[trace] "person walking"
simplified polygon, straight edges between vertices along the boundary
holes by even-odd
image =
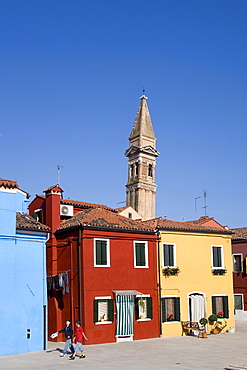
[[[73,341],[76,339],[76,344],[75,351],[70,357],[71,359],[75,359],[76,353],[77,355],[80,350],[81,352],[81,356],[80,354],[79,358],[85,358],[85,353],[82,344],[83,336],[85,340],[88,340],[81,326],[81,324],[79,320],[77,320],[76,323],[76,333],[74,338]]]
[[[64,332],[65,334],[66,340],[65,345],[63,350],[60,354],[61,357],[64,357],[65,354],[67,354],[67,351],[69,347],[73,356],[74,352],[74,348],[72,342],[73,331],[71,325],[71,320],[69,319],[67,320],[66,321],[66,325],[64,328],[57,332],[57,333],[61,333]]]

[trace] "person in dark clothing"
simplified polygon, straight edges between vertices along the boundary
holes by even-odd
[[[67,352],[68,348],[70,348],[73,356],[74,352],[74,346],[72,345],[72,341],[73,331],[71,325],[71,320],[67,320],[66,322],[66,326],[64,328],[57,332],[57,333],[61,333],[63,332],[65,333],[66,341],[63,351],[63,352],[60,353],[60,356],[63,357]]]

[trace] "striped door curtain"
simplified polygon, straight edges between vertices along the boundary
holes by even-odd
[[[117,319],[117,323],[116,336],[132,336],[133,334],[133,327],[134,305],[134,297],[131,295],[117,295],[116,297]]]

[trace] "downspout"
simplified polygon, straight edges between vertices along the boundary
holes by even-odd
[[[82,293],[81,274],[81,263],[82,265],[81,256],[81,250],[82,232],[82,228],[80,225],[78,232],[78,282],[79,300],[79,319],[82,325]]]
[[[162,336],[162,323],[161,306],[161,285],[160,268],[160,240],[161,240],[160,236],[159,227],[157,227],[157,231],[158,251],[158,297],[159,303],[158,305],[159,309],[159,313],[160,331],[160,336]]]
[[[74,322],[74,300],[73,293],[74,295],[74,290],[73,277],[72,279],[73,273],[73,248],[72,250],[73,244],[71,236],[68,241],[70,248],[70,258],[71,282],[70,296],[71,312],[71,317],[73,324]]]

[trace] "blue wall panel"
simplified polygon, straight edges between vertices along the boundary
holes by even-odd
[[[0,209],[0,223],[4,229],[0,236],[0,265],[1,287],[0,314],[0,325],[2,334],[0,337],[0,355],[15,354],[31,351],[42,350],[44,342],[44,327],[43,306],[46,306],[46,278],[45,255],[45,248],[46,238],[44,234],[22,233],[16,234],[16,230],[7,235],[8,228],[4,228],[5,223],[3,218],[4,214],[7,221],[11,223],[15,224],[16,214],[13,210],[6,210]],[[19,197],[17,204],[22,207],[22,201]],[[12,198],[7,196],[10,200],[10,209],[13,205]],[[30,329],[30,339],[27,338],[27,329]],[[0,199],[4,195],[9,194],[0,192]],[[4,203],[3,201],[0,206]]]

